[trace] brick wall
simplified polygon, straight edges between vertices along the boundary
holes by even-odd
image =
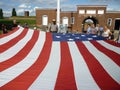
[[[37,26],[43,25],[42,24],[42,17],[43,15],[47,15],[48,17],[48,22],[51,23],[53,19],[56,19],[56,9],[37,9],[36,12],[36,20]]]
[[[67,17],[69,21],[68,20],[68,25],[72,30],[72,31],[76,30],[80,32],[82,32],[84,24],[84,20],[88,18],[88,17],[92,17],[91,18],[96,20],[97,21],[99,22],[97,23],[103,26],[107,24],[107,20],[108,18],[112,18],[112,23],[110,27],[108,27],[112,30],[114,27],[115,22],[115,18],[120,18],[120,11],[119,13],[107,12],[106,9],[107,6],[103,5],[98,6],[92,5],[93,6],[88,5],[90,6],[86,5],[82,5],[84,6],[77,6],[77,11],[61,11],[60,14],[60,24],[62,24],[62,21],[63,17]],[[53,19],[56,19],[57,9],[37,9],[36,12],[36,22],[38,26],[42,25],[42,17],[43,15],[47,15],[48,17],[48,23],[51,23]],[[88,10],[96,10],[96,14],[86,14],[87,9]],[[71,24],[71,17],[74,17],[75,19],[75,20],[74,24]],[[85,14],[79,14],[79,10],[85,10]],[[104,10],[104,13],[102,14],[98,14],[98,10]]]

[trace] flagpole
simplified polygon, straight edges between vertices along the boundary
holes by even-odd
[[[60,0],[57,0],[57,24],[59,28],[60,22]]]

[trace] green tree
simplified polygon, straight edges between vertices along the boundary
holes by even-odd
[[[3,12],[1,8],[0,9],[0,19],[3,19]]]
[[[13,8],[12,12],[12,16],[17,16],[15,8]]]

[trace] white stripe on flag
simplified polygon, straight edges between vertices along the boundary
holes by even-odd
[[[50,56],[50,57],[46,66],[39,76],[38,77],[29,88],[29,90],[54,90],[55,84],[57,78],[58,70],[59,72],[60,62],[60,56],[61,58],[60,51],[60,42],[53,42],[52,45]]]
[[[104,41],[96,41],[106,48],[115,52],[119,54],[120,54],[120,48],[118,47],[116,47],[107,43]]]
[[[18,30],[12,34],[7,36],[0,39],[0,45],[1,45],[8,42],[10,40],[16,37],[21,33],[22,33],[22,32],[24,28],[20,27],[19,30]]]
[[[22,39],[16,44],[4,52],[0,54],[0,62],[2,62],[12,57],[18,53],[28,42],[32,37],[34,31],[32,30],[28,30],[27,35],[24,35],[26,36]]]
[[[100,90],[99,86],[97,84],[94,80],[90,72],[84,59],[82,55],[79,51],[75,43],[76,42],[68,42],[70,50],[71,55],[74,68],[75,78],[78,90]]]
[[[97,50],[95,46],[94,46],[88,41],[84,41],[86,42],[83,42],[87,48],[91,53],[92,54],[93,54],[103,67],[107,72],[116,82],[120,84],[120,67],[114,62],[112,61],[114,60],[112,60],[107,56],[98,50]]]
[[[11,67],[5,70],[0,73],[0,80],[3,80],[1,81],[0,82],[0,86],[2,86],[6,84],[18,76],[26,70],[31,66],[33,65],[31,64],[34,64],[37,59],[38,58],[41,51],[43,47],[45,40],[46,34],[43,32],[41,32],[37,41],[33,48],[30,52],[22,61]]]

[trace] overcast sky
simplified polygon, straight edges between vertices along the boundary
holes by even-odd
[[[57,4],[57,0],[0,0],[0,9],[1,7],[4,13],[4,15],[9,16],[13,8],[15,8],[17,12],[17,15],[25,15],[22,13],[26,10],[29,10],[31,16],[35,15],[35,9],[38,8],[56,8]],[[61,7],[62,11],[74,11],[72,10],[76,11],[77,8],[76,5],[108,5],[107,8],[107,10],[118,11],[120,11],[120,0],[60,0],[61,4]]]

